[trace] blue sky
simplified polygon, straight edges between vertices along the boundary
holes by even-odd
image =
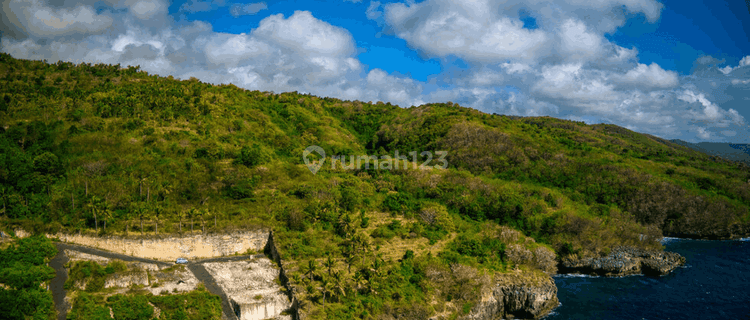
[[[546,115],[591,123],[612,123],[641,132],[672,139],[750,143],[750,35],[750,13],[744,2],[663,1],[649,0],[552,1],[528,0],[490,1],[481,0],[363,1],[322,1],[86,0],[73,2],[60,0],[4,0],[4,11],[0,26],[1,50],[19,58],[136,65],[152,73],[185,78],[193,76],[210,83],[231,83],[252,90],[305,92],[351,100],[386,101],[405,107],[424,103],[451,101],[486,112],[527,116]]]

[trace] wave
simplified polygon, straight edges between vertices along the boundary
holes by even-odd
[[[683,240],[685,239],[673,237],[664,237],[659,241],[663,244],[664,243],[672,242],[673,241]]]
[[[556,274],[558,275],[554,275],[553,278],[601,278],[602,276],[593,275],[583,274]]]
[[[556,310],[562,306],[562,304],[559,300],[558,303],[558,305],[549,313],[540,319],[542,320],[557,316],[558,314],[558,312]]]

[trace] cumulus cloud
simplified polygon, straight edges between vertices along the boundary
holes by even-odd
[[[708,122],[713,124],[718,127],[726,127],[731,124],[738,125],[744,125],[745,123],[744,118],[735,110],[731,108],[727,111],[707,99],[704,93],[696,93],[689,89],[682,91],[678,96],[678,99],[691,104],[699,103],[703,108],[701,111],[690,110],[689,113],[692,117],[692,121]]]
[[[239,4],[234,4],[230,9],[230,14],[235,18],[240,16],[257,14],[259,12],[268,8],[265,2],[259,2],[257,3],[253,3],[241,5]]]
[[[739,67],[749,66],[750,64],[750,54],[749,56],[745,56],[744,58],[740,60],[739,65]]]
[[[638,65],[624,74],[615,74],[613,77],[620,83],[647,89],[654,88],[671,88],[677,86],[679,82],[677,73],[673,71],[667,71],[661,68],[658,64],[654,63],[647,65],[638,63]]]
[[[14,14],[19,23],[28,34],[33,37],[51,37],[75,34],[95,34],[111,26],[113,21],[111,17],[105,14],[97,14],[91,6],[87,5],[81,5],[71,8],[53,8],[38,0],[14,0],[6,3],[9,10]]]
[[[454,55],[468,60],[484,62],[500,59],[515,61],[537,61],[541,59],[578,60],[594,59],[619,49],[603,37],[604,32],[610,32],[623,23],[626,11],[644,14],[651,21],[658,20],[663,5],[653,0],[558,1],[553,4],[548,1],[516,0],[500,2],[484,0],[465,1],[453,0],[428,0],[420,3],[392,3],[385,6],[385,21],[390,31],[416,48],[437,56]],[[519,13],[521,9],[532,12],[539,28],[529,30],[520,19]]]
[[[718,68],[718,70],[722,72],[724,75],[728,75],[733,71],[740,68],[747,66],[750,66],[750,55],[746,56],[739,61],[739,65],[735,67],[730,66],[726,66],[722,68]]]

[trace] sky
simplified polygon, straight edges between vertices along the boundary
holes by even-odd
[[[250,90],[281,92],[293,91],[348,100],[389,102],[403,107],[450,101],[488,113],[527,116],[548,116],[590,123],[609,123],[668,139],[741,143],[750,143],[750,7],[743,1],[647,0],[510,0],[506,1],[460,0],[387,1],[349,0],[311,1],[151,0],[1,0],[3,7],[0,23],[0,51],[22,59],[137,65],[150,73],[182,79],[193,77],[212,84],[231,83]]]

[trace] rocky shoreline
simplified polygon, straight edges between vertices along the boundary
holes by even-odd
[[[667,274],[676,268],[685,264],[685,258],[678,254],[673,252],[653,251],[640,249],[632,247],[617,247],[608,255],[604,257],[578,259],[572,258],[563,258],[558,267],[560,273],[574,273],[614,277],[641,274],[653,276],[661,276]]]
[[[474,306],[469,314],[458,318],[464,320],[516,319],[537,319],[547,315],[559,305],[557,294],[557,288],[553,279],[546,274],[531,281],[511,274],[496,280],[496,285],[481,291],[481,297],[479,303]]]

